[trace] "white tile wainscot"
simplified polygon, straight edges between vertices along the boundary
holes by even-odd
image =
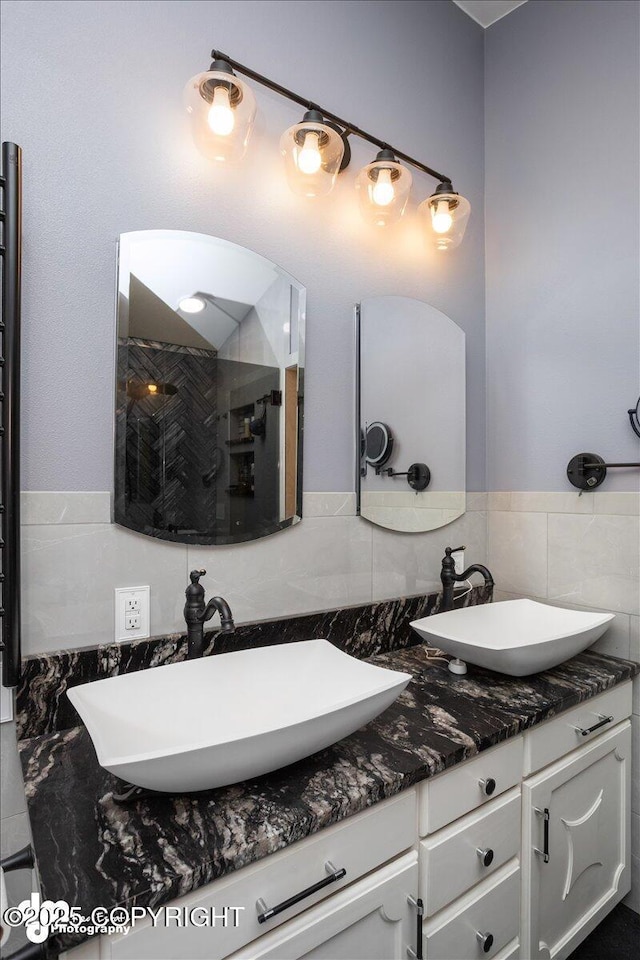
[[[101,491],[87,492],[22,492],[22,530],[24,599],[23,650],[25,654],[111,642],[114,636],[114,588],[149,584],[151,588],[151,634],[156,635],[183,630],[184,590],[192,567],[207,568],[206,593],[218,593],[229,600],[237,623],[319,611],[439,589],[440,562],[446,545],[467,544],[469,562],[486,560],[486,493],[468,493],[466,515],[444,528],[423,534],[401,534],[379,528],[356,516],[355,492],[304,492],[303,497],[303,522],[269,537],[247,543],[218,547],[188,546],[155,540],[110,523],[110,493]]]

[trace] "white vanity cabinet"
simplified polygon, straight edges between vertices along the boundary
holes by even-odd
[[[419,842],[420,874],[420,893],[425,905],[423,932],[425,960],[496,960],[517,955],[520,919],[520,878],[521,804],[520,787],[523,765],[524,738],[519,735],[421,784],[419,792],[419,821],[421,833],[427,833]]]
[[[154,926],[146,919],[124,936],[101,936],[66,954],[69,960],[338,960],[406,960],[417,955],[432,960],[563,960],[629,890],[631,683],[627,681],[404,792],[172,902],[169,907],[244,907],[238,928]],[[336,881],[308,894],[308,889],[334,869],[347,871]],[[260,924],[259,913],[283,903],[284,908]],[[418,899],[425,904],[421,921],[416,908]]]
[[[629,836],[631,728],[628,720],[580,750],[558,761],[523,784],[523,953],[529,960],[563,960],[629,889],[630,840]]]

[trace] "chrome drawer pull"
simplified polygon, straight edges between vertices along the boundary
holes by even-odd
[[[494,940],[494,936],[490,933],[486,933],[476,932],[476,937],[481,946],[484,953],[489,953],[493,946]]]
[[[575,728],[582,736],[586,736],[599,729],[614,720],[613,716],[607,716],[600,714],[596,714],[600,718],[598,722],[588,728],[575,727]]]
[[[256,903],[256,907],[258,911],[258,922],[261,924],[277,915],[327,886],[342,879],[346,876],[346,869],[342,868],[338,869],[328,860],[325,864],[325,869],[329,875],[323,879],[278,904],[272,908],[268,908],[265,902],[262,898],[258,899]]]
[[[486,867],[490,866],[493,861],[494,857],[494,851],[490,848],[483,849],[479,848],[476,848],[476,852],[483,866]]]

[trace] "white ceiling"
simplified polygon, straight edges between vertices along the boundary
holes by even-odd
[[[453,0],[460,8],[479,24],[486,28],[496,21],[507,15],[515,9],[523,4],[527,0]]]

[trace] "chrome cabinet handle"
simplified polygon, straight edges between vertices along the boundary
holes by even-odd
[[[342,868],[338,869],[328,860],[325,864],[325,869],[329,875],[323,879],[278,904],[272,908],[268,908],[265,902],[262,898],[258,899],[256,903],[256,907],[258,911],[258,922],[261,924],[265,922],[327,886],[342,879],[346,876],[346,869]]]
[[[490,848],[483,849],[477,847],[476,852],[483,866],[487,867],[490,866],[493,861],[494,857],[494,851]]]
[[[544,863],[549,863],[550,859],[549,840],[550,814],[550,810],[546,807],[542,809],[537,807],[533,807],[534,813],[539,817],[543,818],[543,850],[533,846],[533,850],[537,855],[542,856]]]
[[[490,796],[493,794],[496,788],[496,782],[494,778],[489,777],[478,781],[482,790],[485,795]]]
[[[587,728],[576,727],[576,729],[582,736],[586,736],[609,723],[613,721],[613,716],[606,716],[598,713],[599,722]]]
[[[411,947],[407,947],[406,953],[410,960],[424,960],[423,953],[423,931],[422,927],[424,912],[424,904],[422,899],[408,896],[407,901],[416,911],[416,919],[417,923],[416,932],[416,950],[414,951]]]
[[[484,933],[476,932],[476,937],[481,946],[484,953],[488,953],[492,949],[494,941],[494,936],[490,933]]]

